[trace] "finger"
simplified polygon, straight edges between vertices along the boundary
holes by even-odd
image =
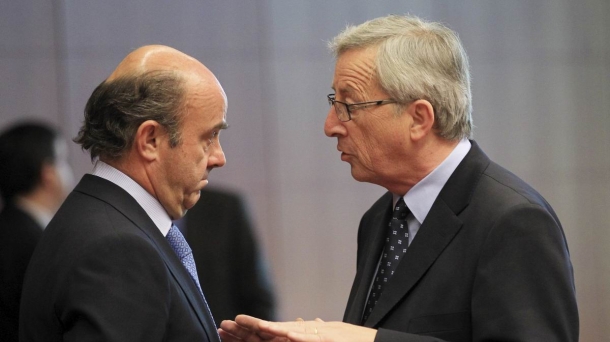
[[[226,320],[221,322],[221,326],[220,330],[223,331],[223,335],[228,335],[227,338],[228,341],[236,341],[259,342],[262,340],[255,332],[240,325],[233,321]]]
[[[267,324],[261,324],[261,330],[270,334],[281,337],[286,337],[286,336],[290,330],[287,328],[285,328],[283,324],[271,323]]]
[[[218,329],[218,333],[221,338],[222,341],[225,342],[243,342],[243,340],[229,333],[222,329]]]
[[[250,330],[255,330],[255,331],[259,330],[259,324],[262,322],[267,322],[265,321],[251,316],[245,315],[240,315],[236,316],[235,321],[237,324]]]
[[[316,318],[315,321],[318,322],[324,322],[322,319],[318,318]]]
[[[310,334],[294,332],[291,332],[287,334],[287,338],[292,342],[318,342],[322,341],[321,336],[317,334]]]
[[[260,325],[261,330],[269,333],[276,336],[286,337],[289,332],[297,332],[305,334],[314,332],[314,328],[311,322],[299,321],[297,322],[266,322]]]
[[[235,323],[243,329],[247,330],[254,334],[258,335],[262,340],[269,340],[276,336],[265,332],[261,327],[265,326],[271,323],[267,321],[254,317],[246,315],[238,315],[235,319]]]

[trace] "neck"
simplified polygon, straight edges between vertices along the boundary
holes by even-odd
[[[431,139],[421,142],[415,143],[414,150],[416,151],[413,155],[406,158],[408,161],[398,176],[392,178],[398,181],[383,186],[391,192],[400,196],[404,195],[415,185],[423,179],[435,169],[448,157],[460,141],[450,141],[435,137]]]
[[[37,187],[32,191],[26,194],[17,196],[16,198],[16,202],[21,204],[26,203],[25,205],[29,206],[34,207],[41,211],[47,212],[52,215],[56,212],[59,207],[60,203],[58,203],[57,196],[48,192],[41,188]]]
[[[156,198],[154,190],[149,178],[147,175],[145,166],[139,165],[133,162],[140,159],[135,156],[126,155],[122,158],[114,159],[109,159],[100,157],[100,161],[101,161],[111,166],[120,171],[129,177],[137,183],[143,188],[151,195]]]

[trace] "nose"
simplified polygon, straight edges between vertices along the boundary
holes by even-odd
[[[208,168],[215,168],[224,166],[226,164],[226,160],[225,155],[220,144],[220,142],[218,142],[212,146],[212,150],[209,156],[208,161]]]
[[[335,112],[334,106],[331,106],[328,112],[324,125],[324,131],[326,136],[330,137],[345,136],[347,132],[346,133],[345,127],[342,122],[338,118]]]

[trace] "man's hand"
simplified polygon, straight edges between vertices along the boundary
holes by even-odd
[[[297,342],[373,342],[377,331],[372,329],[340,322],[325,322],[320,319],[309,321],[298,320],[294,322],[269,322],[252,317],[243,315],[238,315],[235,321],[223,321],[219,332],[224,342]]]
[[[289,342],[288,338],[281,337],[277,337],[274,335],[263,332],[259,326],[269,324],[270,322],[246,315],[238,315],[234,321],[226,320],[222,321],[218,330],[220,336],[223,342]]]

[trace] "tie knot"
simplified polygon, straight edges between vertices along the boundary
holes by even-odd
[[[166,237],[170,245],[181,260],[186,256],[187,256],[193,252],[184,237],[176,225],[172,225]]]
[[[393,215],[393,219],[401,220],[405,220],[409,212],[409,210],[403,198],[404,197],[400,197],[396,204],[394,208]]]

